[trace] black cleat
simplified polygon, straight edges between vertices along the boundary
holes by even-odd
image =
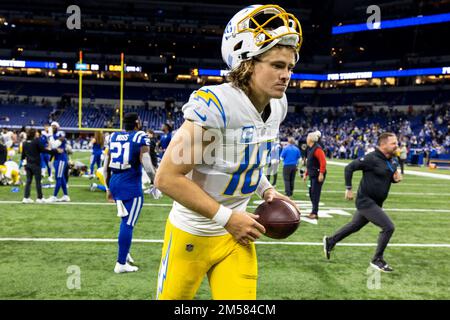
[[[329,239],[327,236],[324,236],[323,239],[323,248],[325,256],[329,261],[330,257],[331,251],[333,248],[334,247],[330,244]]]
[[[376,259],[371,262],[370,265],[377,270],[381,271],[382,272],[393,272],[394,270],[382,259]]]

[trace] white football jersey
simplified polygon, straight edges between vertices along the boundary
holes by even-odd
[[[7,133],[2,133],[2,139],[4,143],[4,144],[7,148],[11,148],[13,145],[13,132],[9,131],[5,132]]]
[[[270,103],[271,113],[265,122],[246,94],[241,90],[233,87],[230,83],[220,85],[203,87],[192,93],[189,100],[182,109],[185,118],[206,129],[212,129],[222,137],[215,145],[215,152],[206,152],[210,157],[204,157],[187,176],[219,203],[233,210],[245,211],[250,198],[254,194],[262,176],[262,170],[265,165],[273,142],[278,141],[279,127],[287,112],[287,102],[285,94],[282,99],[271,99]],[[215,222],[193,211],[174,201],[169,217],[172,224],[180,229],[195,235],[206,236],[222,235],[228,233],[225,229]]]
[[[4,165],[6,168],[5,176],[9,179],[12,179],[12,176],[13,172],[19,172],[19,167],[17,163],[11,160],[9,160],[5,162]]]

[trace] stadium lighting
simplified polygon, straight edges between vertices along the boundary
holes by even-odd
[[[450,67],[441,67],[439,68],[431,68],[409,69],[404,69],[381,71],[371,71],[353,72],[341,73],[319,74],[297,73],[292,74],[291,80],[304,80],[327,81],[345,80],[366,79],[376,78],[399,77],[406,77],[430,75],[437,75],[450,74]],[[229,71],[228,70],[208,69],[198,69],[198,76],[219,76],[223,77],[227,75]]]
[[[450,22],[450,13],[443,13],[445,14],[440,14],[424,16],[421,16],[406,18],[380,21],[379,26],[377,25],[376,27],[370,28],[366,22],[358,24],[341,25],[332,27],[332,35],[340,34],[361,32],[366,31],[388,29],[423,25],[441,23]]]

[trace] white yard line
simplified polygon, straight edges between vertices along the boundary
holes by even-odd
[[[117,239],[88,238],[22,238],[6,237],[4,238],[0,238],[0,241],[5,242],[88,242],[111,243],[116,243]],[[324,244],[321,242],[294,242],[272,241],[256,241],[255,244],[268,245],[283,245],[306,246],[321,246]],[[401,247],[434,248],[450,248],[450,244],[432,244],[424,243],[426,244],[410,243],[392,243],[387,246],[397,247]],[[337,246],[366,247],[371,247],[378,245],[375,243],[338,243]],[[157,239],[133,239],[133,243],[163,243],[163,240]]]
[[[439,179],[450,180],[450,175],[445,175],[433,173],[422,172],[418,171],[406,170],[404,171],[406,175],[412,175],[426,177],[434,178]],[[348,164],[347,163],[343,163],[332,161],[327,161],[327,164],[329,164],[344,167]]]
[[[23,204],[23,206],[27,206],[36,205],[32,207],[35,208],[35,206],[41,207],[45,207],[45,205],[75,205],[98,206],[116,206],[116,203],[100,202],[54,202],[56,203],[38,204]],[[450,213],[450,209],[427,209],[405,208],[383,208],[387,211],[412,212],[429,212],[446,213]],[[142,205],[150,207],[172,207],[172,203],[145,203]],[[353,207],[335,207],[321,206],[322,209],[335,210],[349,210],[354,211],[357,210]],[[5,204],[22,204],[22,201],[0,201],[0,205]],[[256,208],[258,205],[248,205],[247,208]],[[305,204],[300,204],[300,207],[308,206]],[[2,211],[6,213],[8,212]]]

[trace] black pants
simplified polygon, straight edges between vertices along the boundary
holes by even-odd
[[[373,260],[380,258],[383,258],[384,251],[395,229],[395,227],[393,223],[386,213],[377,205],[370,206],[372,207],[357,210],[353,217],[352,221],[336,232],[333,236],[329,237],[330,243],[333,247],[337,243],[351,234],[357,232],[369,222],[371,222],[382,229],[379,235],[377,248]]]
[[[399,162],[401,170],[401,173],[403,176],[404,172],[404,168],[405,160],[403,159],[399,159]]]
[[[311,213],[316,214],[318,214],[319,205],[322,187],[325,181],[325,174],[324,176],[324,180],[321,182],[318,181],[318,176],[312,177],[310,177],[310,181],[309,194],[312,205],[312,209]]]
[[[277,174],[273,174],[275,175],[266,175],[266,176],[268,180],[270,184],[271,182],[271,185],[275,187],[276,186],[277,178]],[[271,181],[272,179],[273,176],[273,182]]]
[[[42,177],[41,176],[41,168],[40,166],[32,165],[27,165],[25,166],[26,172],[26,178],[27,176],[26,182],[24,198],[28,198],[30,197],[31,185],[33,177],[34,176],[36,181],[37,199],[42,199],[43,198],[41,182]]]
[[[275,173],[274,175],[266,175],[267,178],[270,184],[271,183],[275,188],[277,181],[277,175],[279,174]],[[271,181],[272,179],[273,176],[273,182]]]
[[[285,194],[290,197],[293,195],[294,186],[295,182],[295,178],[297,170],[297,166],[295,165],[288,165],[283,167],[283,175],[285,187]]]

